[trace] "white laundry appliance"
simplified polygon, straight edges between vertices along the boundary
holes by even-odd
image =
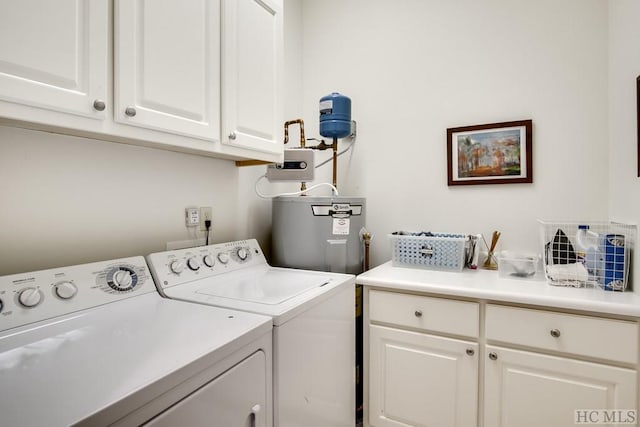
[[[158,294],[143,256],[124,259],[51,269],[0,277],[0,424],[7,426],[164,426],[272,426],[271,402],[272,318],[249,313],[194,305],[163,298]]]
[[[159,291],[168,298],[268,315],[273,318],[273,341],[274,427],[350,427],[354,426],[355,396],[354,363],[355,359],[354,288],[355,279],[353,275],[271,267],[267,262],[260,247],[255,239],[246,240],[152,254],[147,259]]]

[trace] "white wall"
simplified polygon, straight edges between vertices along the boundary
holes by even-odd
[[[610,156],[609,161],[610,183],[610,210],[612,219],[623,222],[638,224],[640,213],[640,180],[637,176],[637,159],[638,147],[637,132],[636,79],[640,74],[640,50],[637,45],[640,38],[640,2],[633,0],[611,0],[609,4],[609,126]],[[636,272],[634,280],[634,291],[640,292],[638,284],[640,276],[637,272],[640,267],[640,250],[636,250],[634,268]]]
[[[373,264],[389,259],[386,234],[396,229],[426,229],[490,234],[494,228],[504,232],[499,248],[538,252],[537,218],[607,218],[610,192],[613,216],[637,218],[638,202],[624,196],[637,193],[637,181],[630,176],[631,164],[625,166],[625,177],[619,177],[615,164],[635,161],[635,151],[627,140],[624,150],[609,157],[607,141],[611,135],[612,148],[624,143],[616,134],[618,127],[629,140],[630,124],[607,126],[609,83],[613,107],[630,101],[616,102],[615,70],[636,67],[637,56],[624,59],[637,35],[631,16],[638,16],[635,0],[611,1],[611,21],[617,16],[627,24],[608,34],[607,3],[599,0],[525,1],[496,0],[443,2],[434,0],[303,0],[285,1],[286,44],[286,119],[304,117],[308,136],[317,136],[317,103],[320,97],[337,90],[353,98],[353,118],[358,121],[358,138],[354,150],[340,161],[339,185],[341,193],[368,197],[368,226],[374,234]],[[0,274],[163,250],[166,241],[189,239],[182,217],[186,205],[212,205],[214,209],[214,242],[257,236],[265,247],[270,242],[270,202],[258,199],[253,192],[254,180],[264,172],[264,166],[238,170],[232,162],[71,137],[0,127]],[[446,181],[446,127],[529,118],[534,121],[534,184],[448,188]],[[296,184],[272,186],[263,182],[264,192],[297,190]],[[629,46],[618,53],[606,41],[620,36]],[[607,61],[612,60],[612,78],[608,79]],[[330,180],[330,167],[326,167],[323,180]]]
[[[352,116],[358,123],[358,140],[353,152],[340,162],[339,183],[341,193],[368,197],[367,223],[374,236],[372,250],[373,266],[390,259],[386,234],[395,230],[425,230],[483,234],[488,237],[494,229],[503,231],[499,249],[539,252],[537,219],[606,219],[608,214],[607,41],[607,3],[600,0],[560,0],[523,1],[501,0],[401,0],[392,2],[380,0],[305,0],[304,5],[304,116],[309,136],[317,135],[318,98],[336,90],[352,98]],[[446,173],[446,128],[451,127],[522,119],[533,119],[534,184],[520,184],[448,187]]]
[[[214,218],[214,240],[219,242],[237,239],[242,216],[237,203],[238,173],[232,162],[185,154],[0,126],[0,275],[148,253],[165,250],[165,242],[203,237],[202,233],[189,233],[184,224],[184,208],[188,206],[212,206]]]

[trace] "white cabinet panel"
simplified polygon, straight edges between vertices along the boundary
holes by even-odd
[[[105,108],[98,104],[93,108],[94,101],[99,100],[106,102],[107,92],[108,36],[109,9],[107,0],[84,1],[80,0],[2,0],[0,4],[0,100],[100,119],[105,117]]]
[[[219,85],[220,77],[220,11],[219,0],[196,0],[185,2],[178,0],[128,0],[116,2],[115,21],[115,118],[118,122],[211,140],[218,140],[220,129]]]
[[[369,293],[369,308],[370,320],[374,322],[381,322],[408,328],[413,328],[425,331],[445,333],[473,337],[478,337],[479,331],[479,304],[474,302],[447,300],[447,299],[382,291],[372,290]]]
[[[267,409],[266,358],[263,352],[259,351],[186,398],[153,419],[145,425],[154,427],[197,426],[217,426],[221,427],[240,426],[263,427],[269,425],[267,418]]]
[[[533,347],[595,358],[608,359],[624,363],[638,363],[638,338],[639,330],[637,322],[600,318],[595,317],[505,306],[489,304],[486,310],[486,334],[488,340]]]
[[[265,152],[278,153],[282,151],[281,129],[282,124],[282,69],[283,65],[282,4],[281,0],[223,0],[223,23],[222,82],[223,90],[222,103],[224,127],[222,141],[226,144]]]
[[[487,346],[485,372],[484,398],[485,402],[484,425],[488,427],[537,427],[542,426],[567,427],[575,425],[576,418],[575,410],[628,409],[637,409],[636,389],[637,373],[633,370],[563,358],[491,346]]]
[[[477,425],[478,344],[464,341],[378,326],[369,325],[370,336],[369,355],[370,359],[369,378],[369,426],[445,426],[456,427]]]

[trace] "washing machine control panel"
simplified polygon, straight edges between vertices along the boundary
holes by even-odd
[[[267,262],[258,243],[255,239],[249,239],[192,248],[175,250],[151,254],[146,258],[156,283],[160,285],[160,292],[164,288],[192,281],[197,278],[202,278],[253,267],[260,265],[267,266]]]
[[[0,277],[0,331],[60,316],[149,292],[156,292],[149,270],[143,257],[130,257],[123,259],[43,270]]]

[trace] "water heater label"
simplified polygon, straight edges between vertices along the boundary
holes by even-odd
[[[319,106],[320,114],[331,114],[333,109],[333,100],[323,100],[325,101],[320,101]]]
[[[333,221],[333,235],[349,235],[350,219],[348,218],[334,218]]]
[[[362,205],[338,204],[332,205],[312,205],[312,211],[314,216],[337,216],[341,217],[350,216],[358,216],[362,214]]]

